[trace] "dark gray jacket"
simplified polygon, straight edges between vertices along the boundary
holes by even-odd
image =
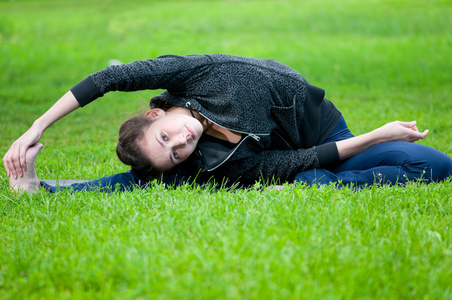
[[[240,178],[246,181],[276,177],[290,180],[298,173],[306,169],[317,168],[337,162],[339,158],[335,143],[320,145],[334,129],[340,118],[340,113],[333,104],[324,98],[324,90],[311,85],[295,70],[271,59],[259,59],[219,54],[215,55],[163,56],[153,59],[116,66],[111,66],[93,74],[71,89],[81,106],[85,105],[111,91],[132,91],[148,89],[165,89],[166,91],[153,98],[166,101],[171,104],[184,107],[190,106],[206,118],[220,126],[243,134],[244,138],[232,152],[216,156],[205,157],[201,140],[197,150],[183,166],[189,173],[194,174],[201,170],[218,177],[226,177],[234,180]]]

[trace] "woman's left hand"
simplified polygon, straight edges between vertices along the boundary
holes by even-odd
[[[416,121],[407,122],[395,121],[383,126],[373,131],[382,142],[393,142],[397,141],[410,142],[415,142],[426,137],[430,130],[426,130],[422,132],[419,132]]]
[[[368,133],[344,140],[336,142],[337,147],[340,159],[344,160],[369,148],[380,143],[391,142],[414,142],[424,138],[429,133],[428,129],[420,133],[415,122],[417,121],[407,122],[394,121],[376,129]]]

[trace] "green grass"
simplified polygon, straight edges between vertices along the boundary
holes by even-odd
[[[452,183],[375,188],[358,192],[343,189],[290,186],[281,191],[263,191],[259,184],[247,191],[210,190],[187,186],[165,191],[161,186],[123,194],[77,193],[18,195],[9,192],[7,179],[3,169],[0,173],[0,299],[60,299],[189,298],[252,299],[273,298],[337,299],[376,298],[452,299]],[[276,59],[297,69],[312,83],[325,89],[328,97],[341,109],[353,133],[360,134],[393,120],[418,120],[420,129],[430,128],[431,133],[422,143],[452,155],[452,102],[449,94],[452,83],[452,33],[452,1],[405,0],[217,1],[44,1],[0,1],[0,153],[4,154],[13,142],[66,91],[89,74],[105,67],[111,58],[126,62],[168,54],[223,53]],[[37,158],[37,170],[40,178],[93,179],[127,170],[116,158],[114,150],[119,125],[129,116],[145,109],[149,98],[158,92],[145,91],[133,93],[112,93],[67,117],[47,130],[42,140],[45,147]]]

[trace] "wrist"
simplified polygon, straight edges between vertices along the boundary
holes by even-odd
[[[372,140],[373,140],[375,146],[376,145],[382,143],[388,142],[390,140],[385,133],[384,130],[383,131],[381,127],[370,132]]]
[[[33,122],[32,127],[35,130],[37,130],[42,133],[45,131],[48,126],[46,126],[41,118],[39,118]]]

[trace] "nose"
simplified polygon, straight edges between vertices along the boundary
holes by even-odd
[[[175,135],[173,139],[174,147],[179,147],[187,144],[187,137],[186,135],[181,133],[182,134]]]

